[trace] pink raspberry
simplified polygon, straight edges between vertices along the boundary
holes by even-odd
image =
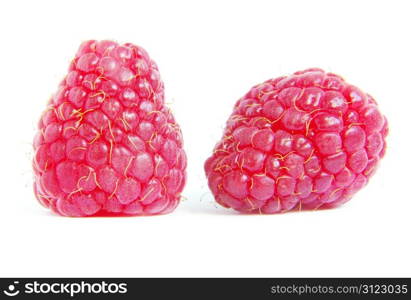
[[[292,75],[269,80],[254,87],[236,103],[232,114],[227,122],[223,137],[215,147],[213,154],[205,163],[205,170],[210,188],[219,204],[243,212],[257,212],[269,214],[294,210],[328,208],[336,207],[346,202],[366,184],[375,171],[379,161],[384,155],[386,146],[385,139],[388,132],[387,120],[379,111],[374,99],[357,88],[347,83],[339,76],[316,69],[309,69]]]
[[[90,40],[82,44],[69,68],[69,72],[50,101],[38,124],[38,132],[34,140],[35,156],[33,162],[35,178],[34,188],[35,194],[40,203],[59,214],[67,216],[116,215],[151,215],[169,213],[178,205],[181,192],[186,182],[186,157],[183,147],[181,131],[169,109],[164,105],[164,89],[157,66],[144,49],[129,43],[122,45],[112,41],[98,41]]]

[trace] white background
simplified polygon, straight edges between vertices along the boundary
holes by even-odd
[[[172,1],[4,1],[0,1],[0,123],[1,137],[0,160],[0,276],[411,276],[410,247],[411,204],[410,189],[411,70],[410,5],[405,1]],[[165,84],[167,98],[182,128],[189,161],[187,186],[183,193],[186,198],[173,214],[155,217],[103,218],[64,218],[51,214],[37,203],[32,192],[31,143],[37,121],[50,95],[54,92],[79,44],[85,39],[114,39],[120,42],[131,42],[143,46],[158,64]],[[375,97],[388,118],[391,130],[387,154],[371,183],[344,207],[334,210],[262,216],[244,216],[216,206],[207,187],[202,165],[222,133],[222,129],[234,103],[255,83],[310,67],[319,67],[339,74]]]

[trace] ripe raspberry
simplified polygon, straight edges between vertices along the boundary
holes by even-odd
[[[225,207],[230,207],[242,212],[278,213],[293,210],[325,208],[337,207],[347,201],[366,184],[375,171],[378,162],[384,155],[386,146],[385,139],[388,132],[387,121],[380,113],[374,99],[357,88],[348,84],[339,76],[316,69],[308,69],[286,77],[269,80],[254,87],[235,104],[234,110],[228,121],[221,141],[215,146],[214,153],[205,163],[205,170],[210,188],[217,202]]]
[[[164,103],[164,90],[157,66],[144,49],[129,43],[121,45],[111,41],[97,41],[91,40],[82,44],[70,66],[68,74],[60,84],[57,92],[48,103],[48,107],[39,121],[37,134],[34,141],[35,156],[33,162],[35,176],[34,191],[39,202],[57,213],[67,216],[116,215],[149,215],[169,213],[177,207],[186,178],[186,158],[180,129],[171,113]]]

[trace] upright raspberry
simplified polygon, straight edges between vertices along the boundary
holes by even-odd
[[[35,179],[34,188],[35,194],[40,203],[59,214],[67,216],[119,215],[149,215],[169,213],[177,207],[186,178],[186,157],[183,147],[181,131],[169,109],[164,105],[164,89],[157,66],[144,49],[129,43],[122,45],[112,41],[91,41],[83,42],[70,66],[68,74],[60,84],[58,90],[49,102],[47,107],[38,124],[38,132],[34,140],[35,156],[33,160]]]
[[[388,132],[387,121],[381,114],[374,99],[357,88],[347,83],[339,76],[316,69],[308,69],[289,76],[269,80],[252,88],[245,96],[238,100],[228,121],[222,139],[215,147],[213,155],[206,161],[205,168],[209,186],[217,202],[226,207],[230,207],[242,212],[257,212],[269,214],[294,210],[326,208],[336,207],[347,201],[366,184],[375,171],[378,162],[384,155],[386,146],[385,139]]]

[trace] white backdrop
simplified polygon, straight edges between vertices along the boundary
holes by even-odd
[[[411,200],[409,187],[411,162],[410,124],[411,101],[410,97],[411,43],[409,32],[411,25],[409,1],[118,1],[0,1],[0,77],[1,137],[0,160],[0,276],[411,276],[410,247]],[[102,218],[75,219],[55,216],[37,204],[32,192],[31,143],[37,120],[49,97],[54,92],[79,44],[85,39],[114,39],[120,42],[131,42],[143,46],[158,64],[165,84],[167,98],[183,131],[188,159],[188,183],[183,193],[186,198],[173,214],[156,217]],[[340,209],[264,216],[243,216],[216,206],[208,189],[203,171],[203,163],[210,153],[236,100],[256,83],[309,67],[319,67],[339,74],[375,97],[388,118],[391,130],[387,154],[371,183],[351,201]]]

